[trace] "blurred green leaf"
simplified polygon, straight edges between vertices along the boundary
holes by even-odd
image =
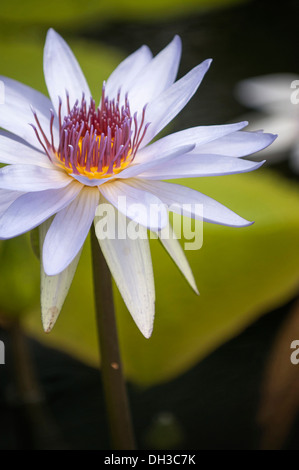
[[[133,20],[140,19],[153,20],[163,17],[173,17],[184,14],[185,15],[193,11],[215,7],[221,7],[235,3],[239,3],[240,0],[148,0],[141,1],[137,0],[112,0],[108,1],[100,0],[87,0],[83,4],[81,0],[52,0],[49,2],[41,2],[38,0],[27,0],[26,2],[19,0],[11,0],[8,2],[3,2],[0,11],[0,21],[4,23],[12,22],[11,23],[32,25],[41,24],[49,26],[68,26],[72,28],[80,26],[89,22],[97,22],[101,23],[108,20]]]
[[[288,300],[298,290],[299,270],[299,192],[297,187],[266,171],[257,173],[187,180],[186,184],[215,198],[248,219],[257,221],[253,226],[245,228],[230,228],[204,223],[204,239],[202,250],[187,252],[201,294],[198,298],[190,289],[158,242],[152,240],[152,249],[156,288],[156,316],[153,335],[149,340],[144,339],[128,313],[116,289],[116,302],[121,344],[126,372],[133,381],[147,385],[168,379],[180,373],[247,326],[266,311]],[[64,308],[53,331],[47,336],[43,333],[38,312],[27,318],[27,327],[41,339],[69,351],[79,357],[93,363],[98,361],[98,351],[93,306],[92,283],[88,248],[86,246]]]

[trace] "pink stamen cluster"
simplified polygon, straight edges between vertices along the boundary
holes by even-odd
[[[137,119],[137,112],[132,118],[127,95],[124,105],[120,107],[120,91],[115,100],[109,100],[105,95],[105,89],[103,85],[101,104],[97,109],[94,101],[91,97],[89,107],[83,94],[80,105],[77,101],[71,110],[68,93],[67,97],[67,105],[68,115],[62,119],[61,113],[62,107],[62,102],[60,98],[58,115],[59,125],[59,145],[55,148],[53,133],[54,113],[51,109],[50,128],[51,142],[46,136],[39,122],[36,112],[33,112],[37,126],[32,126],[40,143],[51,161],[55,155],[66,169],[77,175],[82,174],[82,170],[88,173],[97,173],[112,174],[114,170],[119,169],[124,162],[132,162],[149,125],[145,123],[145,106],[143,110],[140,124]]]

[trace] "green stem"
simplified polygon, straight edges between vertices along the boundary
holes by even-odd
[[[91,233],[92,258],[93,266],[94,288],[98,333],[100,345],[101,361],[101,371],[105,397],[109,425],[111,438],[112,448],[116,450],[131,450],[135,449],[135,444],[125,382],[123,374],[119,346],[115,316],[111,275],[109,269],[100,248],[95,232],[94,227],[92,227]]]

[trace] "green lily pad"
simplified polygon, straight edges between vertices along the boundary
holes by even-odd
[[[266,171],[248,174],[188,180],[184,183],[213,197],[250,220],[255,220],[254,226],[243,228],[231,228],[204,223],[203,245],[200,250],[187,252],[200,292],[199,298],[193,293],[156,239],[151,242],[156,286],[156,316],[153,335],[148,340],[143,337],[133,322],[115,287],[115,296],[122,353],[127,377],[140,384],[148,385],[169,379],[184,371],[221,344],[238,333],[265,312],[289,299],[298,290],[299,270],[299,192],[297,187],[273,174]],[[53,331],[48,336],[43,333],[38,310],[27,317],[27,329],[41,340],[66,350],[80,358],[94,364],[98,363],[98,348],[94,315],[89,247],[86,246],[65,305]]]

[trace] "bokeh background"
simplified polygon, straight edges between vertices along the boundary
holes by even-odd
[[[115,295],[121,347],[139,448],[152,449],[299,449],[299,424],[298,415],[299,367],[290,362],[290,343],[299,338],[299,200],[298,177],[289,166],[287,146],[279,161],[254,173],[189,180],[184,183],[218,200],[255,224],[251,227],[239,229],[204,224],[202,250],[187,253],[201,296],[195,296],[156,240],[151,242],[157,295],[154,332],[149,340],[144,339],[134,324],[115,288]],[[143,44],[147,44],[156,55],[178,33],[183,40],[183,52],[179,77],[206,58],[212,57],[214,61],[198,92],[167,130],[173,131],[197,125],[222,124],[243,119],[250,110],[237,100],[236,87],[239,82],[250,77],[276,73],[299,74],[299,54],[297,43],[298,2],[290,0],[275,3],[259,0],[164,0],[54,1],[48,2],[11,0],[0,5],[0,73],[25,83],[46,93],[42,69],[43,46],[47,29],[52,26],[68,41],[81,65],[95,98],[99,99],[102,83],[120,61]],[[0,365],[0,449],[108,449],[109,443],[99,370],[99,358],[94,313],[89,243],[87,242],[72,286],[54,330],[48,336],[43,332],[40,319],[39,294],[39,262],[33,251],[30,234],[0,243],[0,338],[6,345],[6,365]],[[266,157],[271,164],[271,153]]]

